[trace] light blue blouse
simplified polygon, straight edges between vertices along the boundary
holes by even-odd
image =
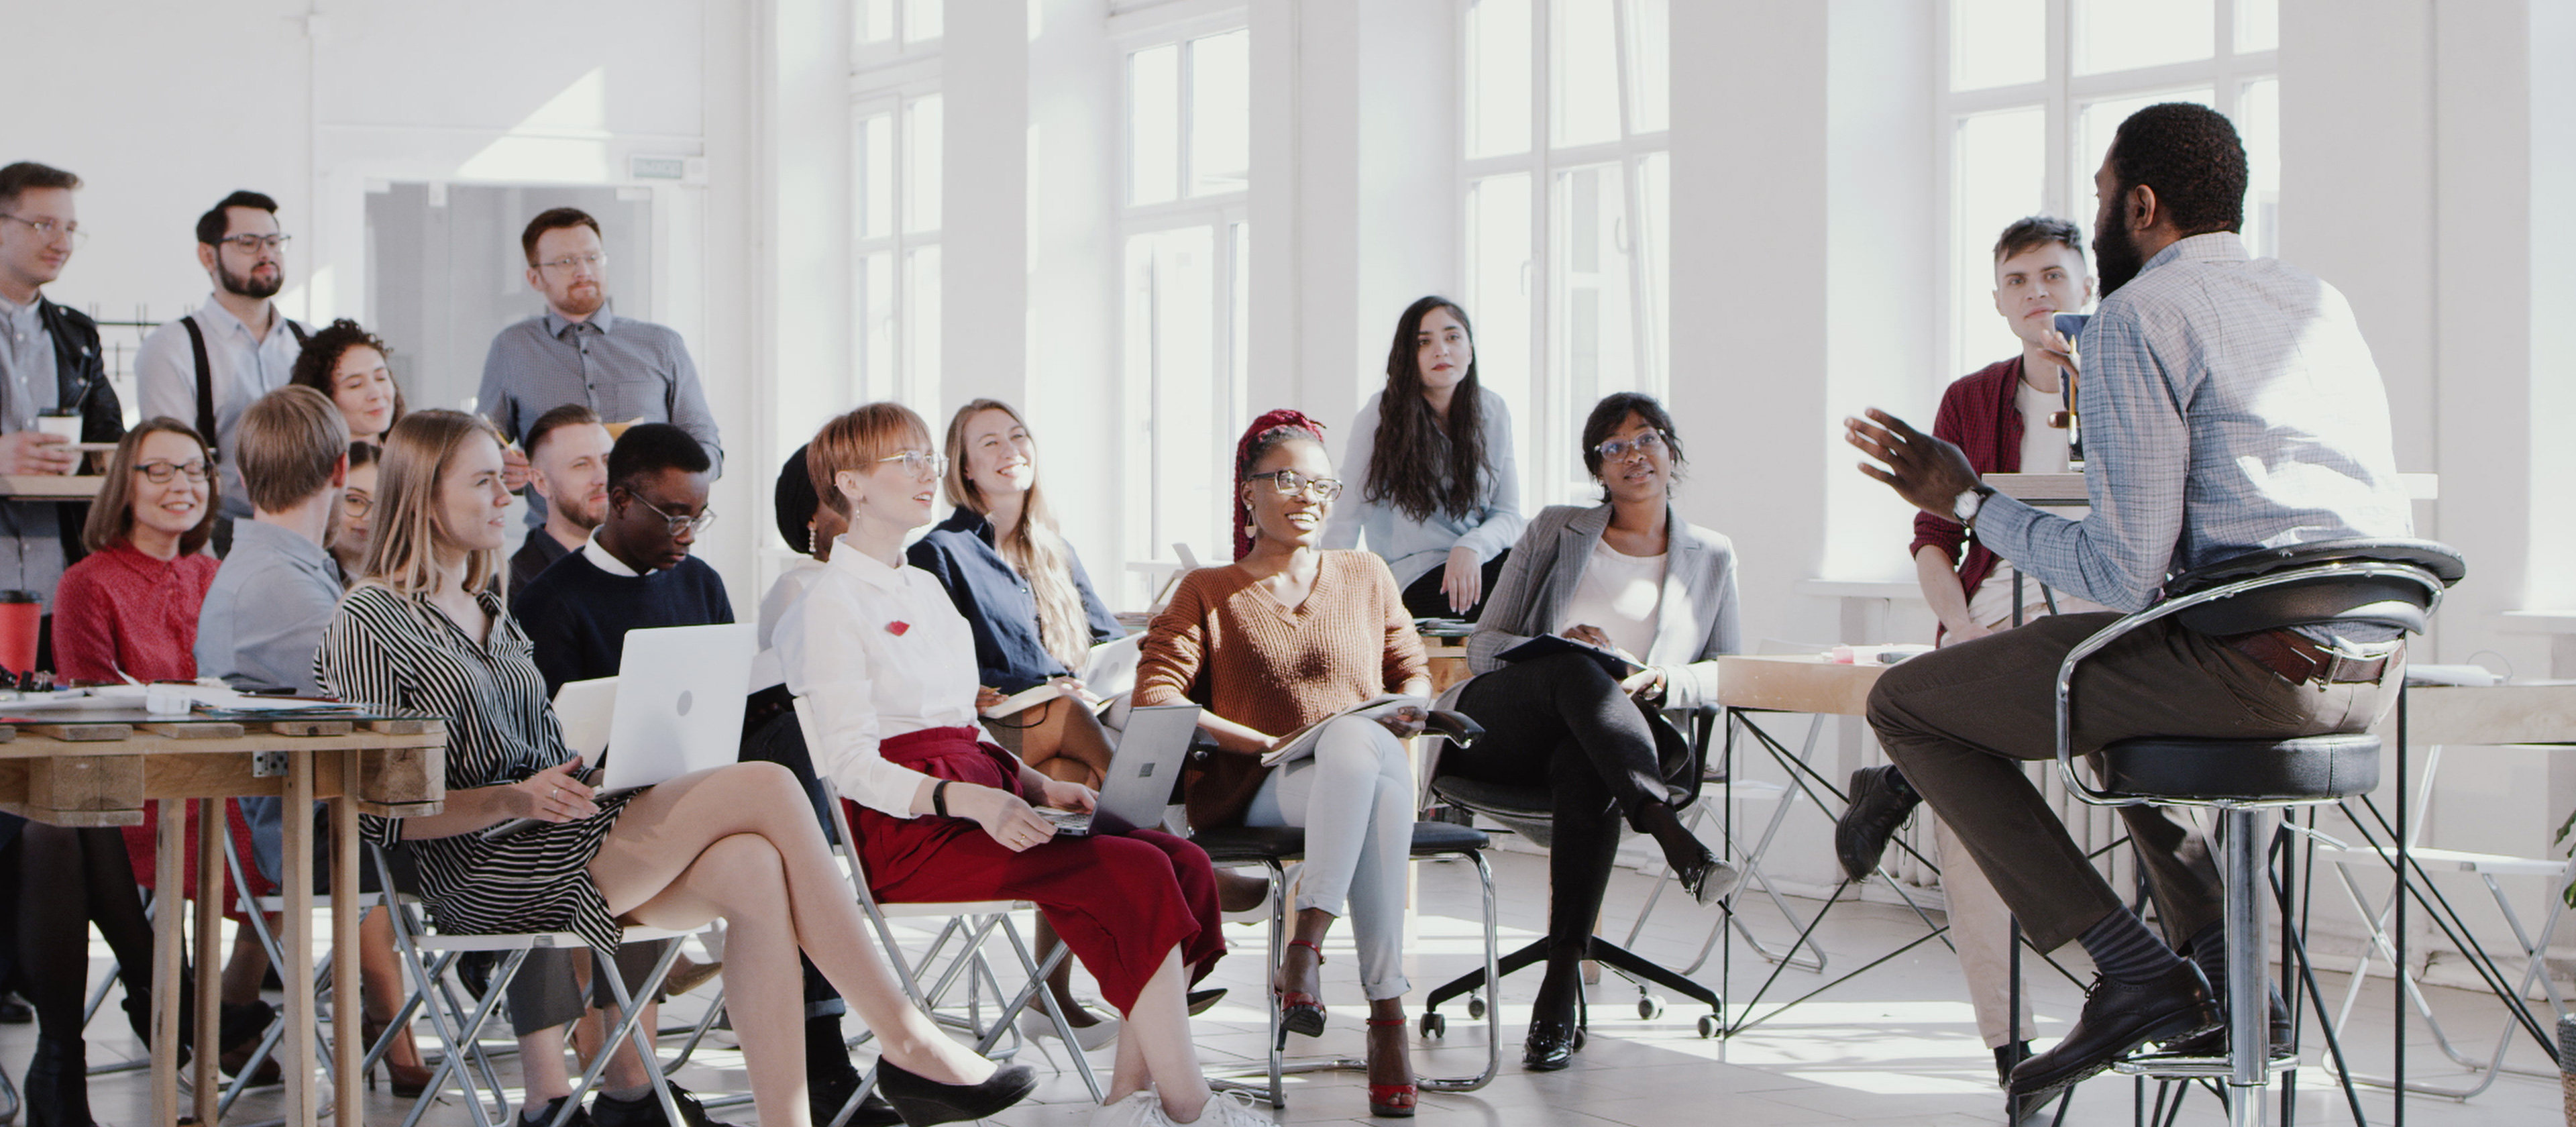
[[[1327,524],[1323,546],[1328,549],[1359,548],[1365,533],[1366,547],[1386,560],[1400,588],[1444,565],[1450,548],[1463,544],[1475,550],[1479,561],[1491,560],[1516,542],[1525,522],[1519,507],[1517,471],[1508,407],[1497,393],[1479,388],[1484,447],[1493,472],[1478,491],[1479,504],[1462,518],[1435,510],[1426,520],[1416,521],[1389,504],[1369,502],[1364,495],[1379,425],[1383,392],[1372,396],[1354,418],[1338,473],[1347,485]]]

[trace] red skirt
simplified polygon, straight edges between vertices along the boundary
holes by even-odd
[[[1149,829],[1118,836],[1058,838],[1019,853],[1002,846],[970,819],[930,816],[898,818],[851,804],[872,893],[882,902],[910,903],[1021,900],[1034,902],[1071,951],[1100,983],[1104,1000],[1125,1015],[1167,954],[1176,948],[1193,984],[1206,975],[1224,951],[1213,868],[1204,852],[1180,837]],[[958,727],[916,731],[884,740],[879,747],[886,759],[934,777],[1017,792],[1018,761],[996,746],[979,742],[976,728]]]
[[[121,828],[137,883],[144,890],[154,889],[157,876],[157,842],[159,802],[145,803],[143,824]],[[250,830],[234,801],[223,801],[228,831],[243,865],[243,872],[254,898],[276,895],[278,890],[258,869]],[[216,884],[226,918],[242,923],[247,917],[239,911],[227,872]],[[192,899],[199,896],[200,880],[193,846],[183,859],[184,895]],[[197,805],[190,804],[188,816],[189,842],[193,842],[194,834],[201,819]]]

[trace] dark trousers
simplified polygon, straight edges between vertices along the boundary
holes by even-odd
[[[1471,747],[1442,754],[1438,772],[1498,784],[1548,788],[1554,803],[1550,856],[1551,898],[1549,935],[1556,943],[1579,942],[1593,932],[1615,856],[1621,820],[1633,821],[1643,805],[1669,801],[1668,779],[1689,769],[1688,749],[1671,747],[1680,737],[1625,694],[1599,664],[1579,654],[1509,664],[1473,679],[1462,691],[1457,706],[1486,730]]]
[[[2123,905],[2024,773],[2023,761],[2054,758],[2053,690],[2056,670],[2072,648],[2121,616],[2096,613],[2051,616],[2022,627],[1913,658],[1882,674],[1868,701],[1868,718],[1890,758],[1952,829],[2040,951],[2052,951]],[[2148,624],[2084,660],[2073,683],[2074,752],[2088,755],[2110,741],[2141,735],[2211,738],[2277,738],[2367,730],[2394,703],[2402,669],[2379,684],[2294,684],[2215,639],[2165,620]],[[2169,941],[2184,940],[2221,917],[2221,887],[2205,841],[2154,806],[2120,807]]]
[[[1448,598],[1441,590],[1446,565],[1436,567],[1417,578],[1405,588],[1401,596],[1408,613],[1417,618],[1457,618],[1472,622],[1479,620],[1487,599],[1491,597],[1510,552],[1506,549],[1481,565],[1482,578],[1479,599],[1463,614],[1451,608]]]

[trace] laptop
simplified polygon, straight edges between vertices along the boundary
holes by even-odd
[[[1108,775],[1099,791],[1095,811],[1087,813],[1040,809],[1041,814],[1054,824],[1060,836],[1116,835],[1160,825],[1187,756],[1201,710],[1197,705],[1134,707],[1109,765]]]
[[[600,768],[588,776],[600,800],[626,795],[687,773],[738,761],[750,664],[757,646],[756,624],[738,624],[632,629],[624,635],[618,677],[567,683],[558,690],[556,705],[568,747]],[[515,819],[483,832],[486,838],[501,838],[545,823],[536,819]]]

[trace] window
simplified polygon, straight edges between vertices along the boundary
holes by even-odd
[[[1463,9],[1465,301],[1477,334],[1479,380],[1509,403],[1520,435],[1573,435],[1598,398],[1625,389],[1663,396],[1669,369],[1666,325],[1669,110],[1668,0],[1465,0]],[[1590,482],[1571,443],[1524,443],[1518,451],[1531,507],[1581,495]]]
[[[2234,120],[2247,152],[2250,173],[2242,237],[2257,257],[2276,254],[2280,170],[2277,0],[1948,0],[1946,49],[1938,53],[1946,134],[1937,148],[1946,160],[1949,316],[1944,381],[2018,351],[2019,343],[1993,309],[1991,247],[2003,227],[2026,214],[2050,214],[2075,221],[2089,236],[2097,205],[2092,179],[2121,120],[2146,105],[2175,100],[2208,104]]]
[[[1120,414],[1129,429],[1122,444],[1122,553],[1130,560],[1173,559],[1172,544],[1185,544],[1204,561],[1231,557],[1231,445],[1254,411],[1246,395],[1249,237],[1245,208],[1249,163],[1250,30],[1234,27],[1135,46],[1126,53],[1123,75],[1126,152],[1122,215],[1123,258]],[[1122,605],[1144,605],[1153,597],[1141,573],[1130,573]]]
[[[856,59],[900,55],[916,49],[922,44],[938,40],[944,34],[944,0],[853,0],[853,34]]]
[[[857,402],[894,399],[936,418],[941,367],[943,123],[944,99],[937,89],[945,0],[852,0],[853,49],[851,178],[853,372]],[[782,433],[811,428],[811,404],[782,401],[779,411],[795,420]]]

